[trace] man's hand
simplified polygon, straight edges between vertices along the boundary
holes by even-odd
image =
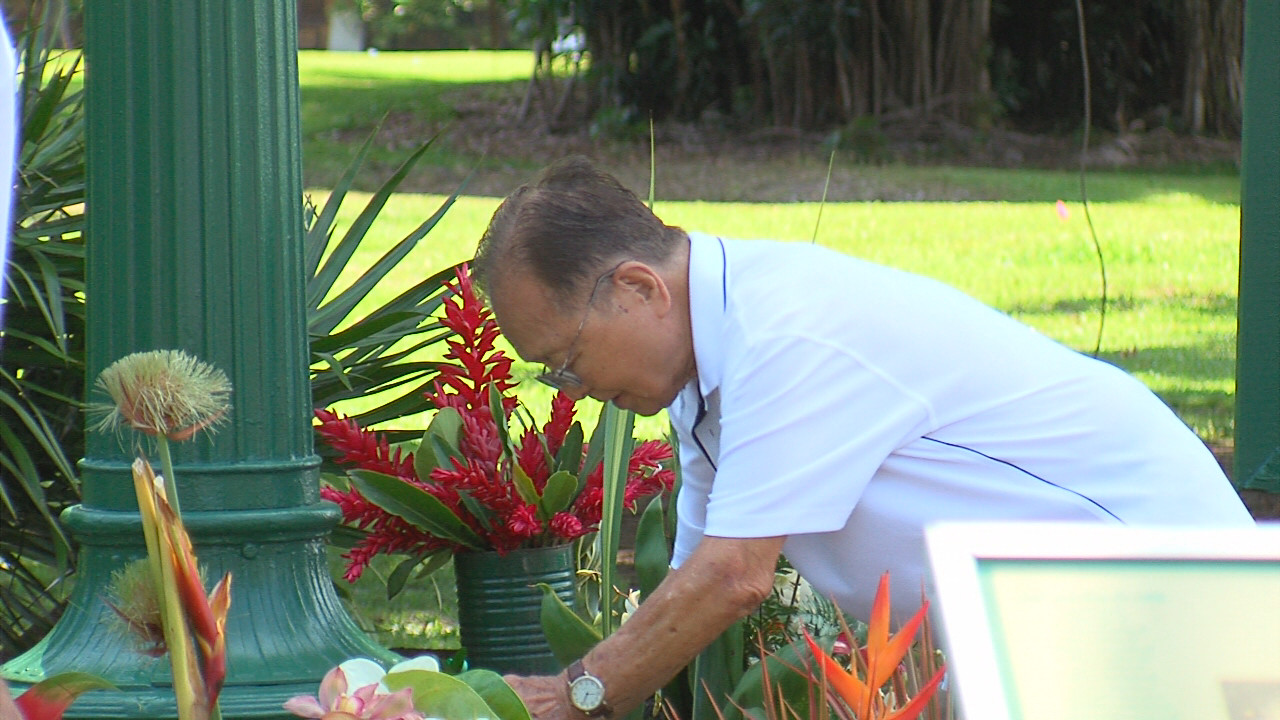
[[[583,715],[568,704],[567,680],[563,674],[552,676],[526,676],[508,675],[503,678],[514,689],[524,702],[534,720],[583,720]]]
[[[603,681],[606,700],[619,717],[645,701],[736,620],[752,612],[772,589],[774,571],[785,537],[734,539],[708,536],[680,568],[672,571],[618,631],[598,644],[583,658],[587,669]],[[526,703],[535,720],[588,720],[569,704],[565,673],[554,676],[524,677],[510,676],[506,679]]]

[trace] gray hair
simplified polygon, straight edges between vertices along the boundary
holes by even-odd
[[[631,259],[660,266],[671,257],[685,235],[680,228],[666,225],[633,193],[612,176],[596,168],[588,159],[576,155],[557,162],[543,170],[533,182],[520,187],[501,202],[479,243],[471,270],[480,294],[490,296],[494,279],[503,272],[528,271],[550,291],[555,302],[564,310],[574,306],[599,275],[618,262]]]

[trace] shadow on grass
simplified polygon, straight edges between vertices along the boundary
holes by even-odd
[[[1174,306],[1204,315],[1230,317],[1234,318],[1237,311],[1237,299],[1235,295],[1223,293],[1210,294],[1190,293],[1178,293],[1165,296],[1136,298],[1132,296],[1108,297],[1107,312],[1137,311]],[[1101,306],[1101,298],[1094,297],[1062,299],[1046,304],[1018,304],[1004,309],[1008,313],[1015,316],[1031,315],[1097,313]]]
[[[1177,386],[1207,382],[1231,383],[1235,370],[1235,355],[1233,346],[1216,334],[1200,342],[1185,345],[1145,347],[1133,350],[1103,352],[1099,358],[1123,368],[1130,373],[1152,373],[1167,379]]]

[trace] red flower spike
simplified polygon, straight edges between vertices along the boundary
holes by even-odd
[[[383,437],[327,410],[317,410],[318,432],[339,454],[339,463],[392,475],[429,493],[498,552],[565,542],[596,530],[600,521],[602,467],[592,468],[585,487],[568,507],[547,518],[537,502],[527,502],[516,489],[512,474],[519,468],[532,482],[534,491],[542,494],[574,422],[575,406],[571,397],[559,392],[551,402],[549,418],[540,426],[520,427],[511,419],[520,401],[511,393],[513,360],[495,346],[501,334],[490,310],[476,297],[468,268],[464,264],[449,283],[439,323],[456,334],[447,341],[446,361],[438,366],[439,374],[423,397],[437,409],[454,409],[462,421],[456,446],[461,455],[432,469],[429,477],[416,478],[412,458],[391,449]],[[438,538],[371,503],[354,488],[342,490],[326,486],[321,496],[340,505],[345,523],[366,531],[365,537],[346,554],[348,581],[359,577],[373,557],[379,554],[422,555],[444,549],[456,549],[451,541]],[[630,459],[623,500],[633,510],[637,499],[671,487],[675,473],[666,466],[673,454],[665,443],[653,441],[637,445]],[[569,459],[569,469],[579,473],[583,455]],[[501,405],[496,413],[488,407],[494,396]],[[510,438],[514,446],[508,451],[502,438]]]
[[[404,478],[415,477],[413,469],[413,453],[402,456],[399,448],[392,452],[387,441],[378,433],[362,429],[351,419],[341,417],[327,409],[316,409],[315,416],[321,421],[318,430],[324,440],[341,454],[338,463],[353,465],[365,469]]]

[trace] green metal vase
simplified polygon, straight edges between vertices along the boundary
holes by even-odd
[[[556,674],[562,669],[552,653],[541,626],[541,590],[536,586],[545,582],[571,608],[574,604],[575,557],[572,543],[549,547],[514,550],[504,555],[491,551],[458,553],[454,556],[461,640],[470,667],[488,669],[499,673],[532,674]]]

